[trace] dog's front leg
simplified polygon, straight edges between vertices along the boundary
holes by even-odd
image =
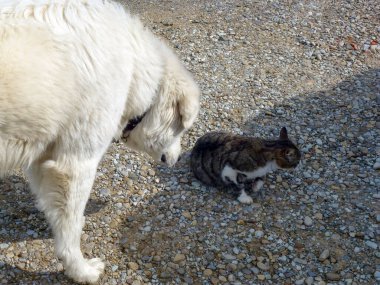
[[[31,183],[32,189],[35,193],[37,197],[39,208],[43,210],[54,234],[56,255],[64,262],[65,274],[77,282],[84,283],[95,283],[104,269],[104,264],[99,258],[89,259],[84,258],[80,249],[80,240],[82,229],[84,222],[84,209],[90,194],[96,171],[98,161],[85,161],[77,159],[71,159],[63,162],[49,160],[39,163],[34,163],[27,172]]]

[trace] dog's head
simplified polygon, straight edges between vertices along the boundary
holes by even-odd
[[[154,103],[146,113],[141,121],[128,135],[126,142],[127,146],[135,150],[146,152],[156,160],[161,161],[170,166],[174,165],[177,161],[181,153],[181,145],[180,141],[183,133],[191,127],[197,116],[199,111],[199,98],[200,92],[196,83],[188,71],[177,62],[169,63],[170,68],[167,68],[166,72],[162,80]]]

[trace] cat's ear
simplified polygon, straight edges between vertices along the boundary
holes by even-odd
[[[283,126],[280,132],[280,139],[283,140],[287,140],[288,138],[287,129],[284,127]]]

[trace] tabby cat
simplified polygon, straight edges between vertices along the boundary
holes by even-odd
[[[196,178],[208,185],[219,187],[232,186],[236,188],[239,192],[238,200],[242,203],[252,203],[253,199],[246,192],[248,186],[256,193],[259,193],[264,183],[262,178],[269,172],[279,169],[286,169],[295,168],[299,163],[301,156],[300,151],[288,137],[287,131],[284,126],[280,132],[279,139],[273,140],[267,140],[259,138],[235,135],[223,132],[214,132],[208,133],[198,139],[192,151],[190,163],[191,168]]]

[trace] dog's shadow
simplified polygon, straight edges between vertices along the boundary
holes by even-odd
[[[0,181],[0,242],[3,243],[24,241],[32,239],[41,239],[52,238],[52,235],[43,213],[38,210],[35,205],[35,199],[30,191],[28,183],[22,176],[13,175],[1,180]],[[98,212],[105,206],[106,202],[94,199],[89,199],[86,207],[85,214],[87,216]]]
[[[35,200],[29,188],[28,182],[24,179],[22,175],[12,175],[0,180],[0,255],[6,256],[9,253],[8,248],[12,246],[12,243],[17,243],[34,240],[48,240],[53,238],[52,233],[46,220],[43,213],[38,210],[35,205]],[[2,260],[0,262],[0,282],[2,275],[13,280],[29,280],[18,284],[51,284],[57,281],[65,281],[73,284],[62,272],[53,272],[49,271],[43,272],[32,272],[22,269],[22,266],[17,267],[7,264]],[[86,207],[85,214],[86,216],[94,214],[101,210],[105,205],[106,202],[94,199],[90,199]],[[54,254],[51,248],[51,254]]]
[[[48,271],[30,272],[23,270],[17,267],[11,266],[7,264],[3,264],[2,265],[0,261],[0,282],[1,280],[1,275],[5,276],[9,279],[10,276],[14,282],[9,282],[5,284],[9,284],[42,285],[58,284],[72,284],[68,278],[61,272],[52,272]],[[22,280],[29,280],[27,281],[20,281]]]

